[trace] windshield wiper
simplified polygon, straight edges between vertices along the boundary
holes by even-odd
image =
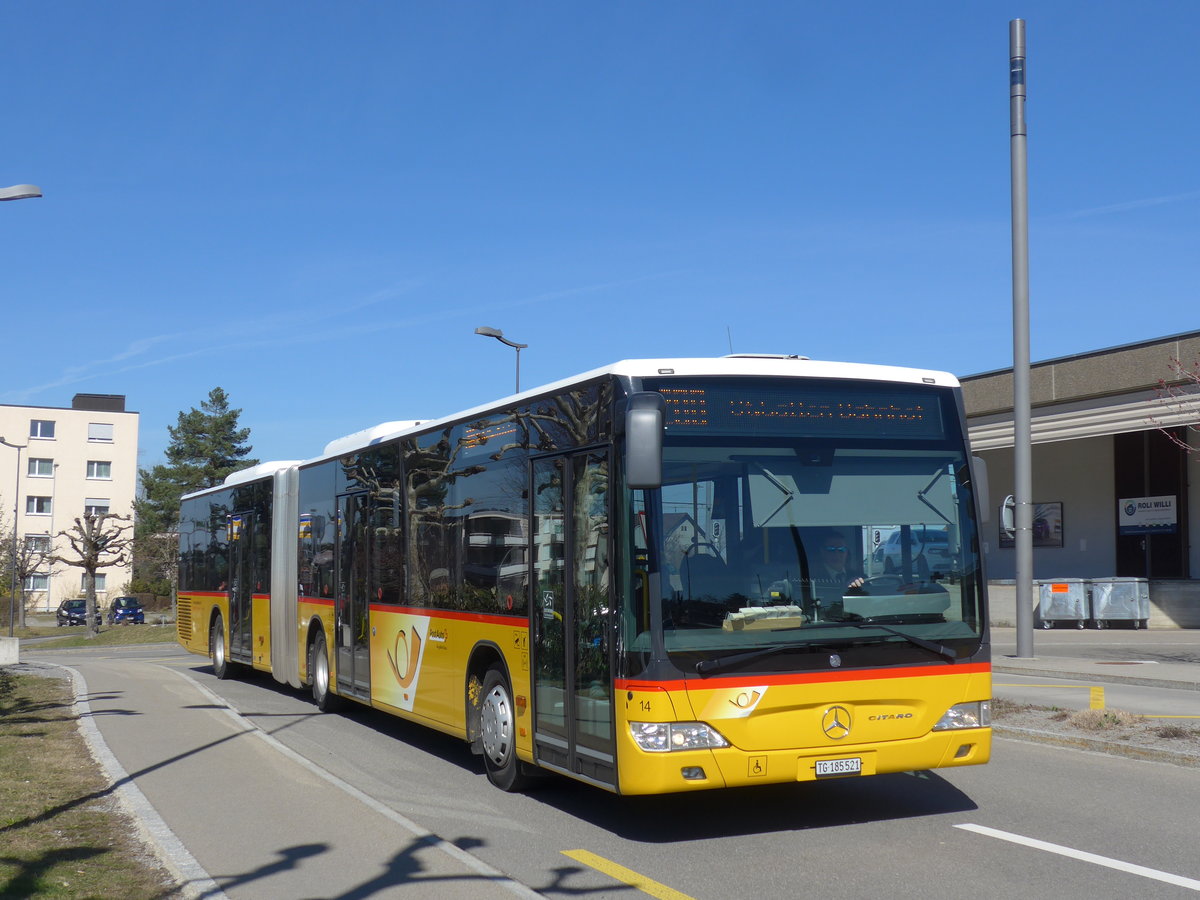
[[[811,648],[810,644],[798,642],[789,644],[778,645],[697,662],[694,669],[701,675],[748,663],[787,651],[807,650]]]
[[[824,622],[802,626],[807,630],[818,628],[851,627],[857,629],[872,628],[880,630],[901,638],[913,645],[940,656],[950,662],[956,662],[958,658],[954,651],[941,644],[895,629],[883,624],[871,622],[841,621],[837,622]]]

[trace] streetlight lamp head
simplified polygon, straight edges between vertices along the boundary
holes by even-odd
[[[494,338],[505,344],[518,350],[525,349],[528,345],[514,342],[504,337],[502,330],[484,326],[475,328],[475,333],[477,334]]]
[[[27,199],[34,198],[38,198],[43,196],[40,188],[35,185],[29,184],[22,184],[0,188],[0,201]]]
[[[515,349],[516,353],[516,393],[520,393],[520,351],[528,346],[527,344],[518,343],[505,338],[501,330],[485,326],[480,326],[475,329],[475,333],[483,336],[492,337],[504,344]]]

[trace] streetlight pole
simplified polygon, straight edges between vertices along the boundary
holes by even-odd
[[[20,459],[21,451],[29,446],[10,443],[0,436],[0,444],[17,450],[16,467],[14,487],[14,517],[12,526],[11,543],[11,584],[9,618],[9,637],[14,636],[14,632],[16,613],[15,606],[17,591],[18,568],[17,527],[19,504],[19,491]]]
[[[1028,239],[1027,136],[1025,118],[1026,86],[1026,44],[1024,19],[1014,19],[1009,22],[1010,48],[1010,153],[1011,165],[1013,341],[1015,546],[1016,657],[1030,659],[1033,655],[1033,604],[1033,530],[1030,374],[1030,329]]]
[[[504,337],[502,330],[492,328],[485,326],[475,328],[475,333],[481,335],[495,338],[507,346],[513,347],[516,351],[516,388],[515,393],[520,393],[520,353],[521,349],[525,349],[529,345],[514,342]]]
[[[12,538],[12,581],[10,599],[9,637],[14,636],[15,616],[15,604],[17,589],[17,521],[19,504],[20,451],[28,446],[9,443],[0,435],[0,444],[17,450],[17,460],[16,479],[14,485],[14,514]],[[41,189],[33,184],[20,184],[0,188],[0,201],[7,201],[38,198],[43,196]],[[23,584],[22,586],[22,605],[23,603]]]

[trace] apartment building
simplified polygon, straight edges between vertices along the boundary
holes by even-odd
[[[77,517],[105,511],[132,517],[136,489],[139,414],[125,410],[125,395],[75,394],[70,408],[0,405],[0,506],[6,526],[14,523],[18,544],[71,557],[66,541],[57,534],[70,529]],[[23,581],[26,612],[54,611],[62,599],[83,595],[83,571],[77,567],[47,562]],[[133,568],[128,564],[101,570],[97,575],[97,598],[102,604],[129,583]]]

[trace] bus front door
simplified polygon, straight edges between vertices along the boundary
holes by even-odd
[[[617,784],[612,697],[610,559],[609,462],[607,451],[599,450],[537,459],[532,463],[534,560],[531,661],[534,681],[535,756],[542,763],[605,786]]]
[[[338,694],[368,699],[370,690],[368,565],[370,546],[370,530],[368,496],[365,492],[338,496],[335,560],[335,625],[336,681]]]

